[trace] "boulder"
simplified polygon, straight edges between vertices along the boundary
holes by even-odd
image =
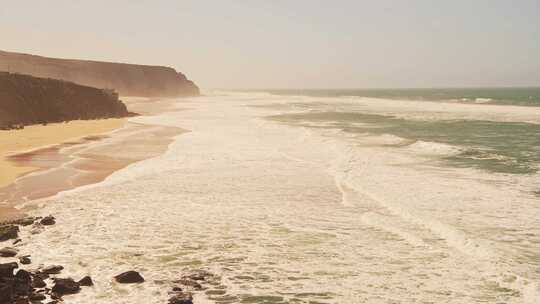
[[[30,282],[32,281],[32,275],[27,271],[23,269],[19,269],[21,270],[18,270],[15,276],[19,281]]]
[[[0,285],[0,303],[12,303],[13,299],[14,299],[14,293],[11,285]]]
[[[125,284],[126,283],[140,283],[144,282],[144,279],[138,272],[134,271],[128,271],[123,273],[122,273],[114,277],[117,282]]]
[[[22,296],[28,296],[32,291],[32,278],[30,273],[22,269],[18,270],[15,276],[14,283],[13,288],[14,286],[14,291],[17,295]]]
[[[36,277],[41,279],[44,280],[48,279],[49,278],[49,274],[45,273],[41,271],[34,271],[33,273],[33,277],[36,278]]]
[[[53,225],[57,222],[55,222],[55,218],[52,216],[47,216],[42,219],[41,219],[40,223],[43,225],[47,226],[48,225]]]
[[[90,276],[86,276],[84,277],[80,280],[78,282],[80,286],[92,286],[94,285],[92,280]]]
[[[30,260],[29,256],[24,256],[19,258],[19,262],[24,265],[25,265],[31,264],[31,258]]]
[[[36,301],[42,301],[46,299],[46,296],[42,294],[38,293],[31,293],[28,298],[29,298],[29,300],[33,302]]]
[[[52,266],[48,266],[41,270],[42,273],[47,274],[59,274],[64,268],[63,266],[59,265],[50,265]]]
[[[33,288],[43,288],[47,286],[44,280],[38,276],[34,276],[33,278],[33,282],[32,284]]]
[[[15,249],[10,247],[7,247],[0,249],[0,257],[13,257],[17,255],[18,251]]]
[[[52,292],[57,294],[59,295],[74,294],[79,292],[80,290],[80,284],[72,279],[70,278],[57,278],[55,279],[54,280],[54,285],[52,289]]]
[[[189,293],[178,292],[178,293],[169,299],[168,303],[171,304],[193,304],[193,298],[191,294]]]
[[[19,227],[14,225],[6,225],[4,226],[0,226],[0,242],[2,241],[6,241],[10,239],[17,239],[18,237]]]
[[[15,262],[11,262],[13,263],[8,263],[0,264],[0,279],[3,278],[10,278],[14,276],[14,270],[18,268],[18,264]]]

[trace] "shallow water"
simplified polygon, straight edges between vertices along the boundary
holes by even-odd
[[[293,98],[264,94],[216,94],[181,102],[189,110],[152,117],[132,118],[139,123],[181,127],[191,131],[176,137],[166,154],[131,165],[115,173],[102,183],[68,192],[47,201],[37,214],[55,214],[59,223],[37,235],[24,234],[20,254],[33,254],[35,263],[66,265],[65,275],[77,277],[90,274],[97,285],[65,300],[71,303],[166,303],[169,282],[192,269],[206,269],[222,277],[219,285],[197,294],[196,303],[538,303],[540,275],[540,204],[534,191],[540,188],[537,174],[503,174],[469,166],[457,167],[439,160],[454,152],[451,148],[426,149],[421,145],[402,145],[403,138],[384,132],[351,132],[332,126],[306,126],[269,120],[271,116],[328,109],[328,101],[309,97]],[[431,121],[441,117],[466,120],[473,117],[488,121],[534,122],[535,113],[515,107],[488,105],[464,108],[460,105],[440,107],[428,104],[425,111],[387,101],[383,104],[340,103],[339,107],[366,114]],[[140,270],[147,281],[137,286],[120,286],[110,281],[114,275],[129,269]],[[355,128],[368,128],[359,121]]]

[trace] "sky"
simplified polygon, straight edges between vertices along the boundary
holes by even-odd
[[[203,88],[246,89],[269,88],[359,88],[525,86],[540,86],[540,0],[458,0],[446,1],[424,0],[378,1],[318,0],[169,0],[91,0],[0,0],[0,49],[54,57],[97,60],[171,66],[184,73]]]

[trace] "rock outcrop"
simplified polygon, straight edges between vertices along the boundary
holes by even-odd
[[[98,88],[113,89],[123,96],[168,97],[199,96],[199,88],[183,74],[176,71],[171,67],[141,65],[92,61],[49,58],[39,56],[8,52],[0,51],[0,71],[5,71],[30,75],[38,77],[58,79]]]
[[[136,283],[140,283],[144,282],[144,278],[138,272],[134,271],[129,271],[122,273],[114,277],[117,282],[120,283],[125,284]]]
[[[0,72],[0,129],[8,129],[19,128],[24,125],[39,124],[73,120],[124,117],[129,115],[125,105],[118,99],[118,95],[112,91],[99,89],[59,80],[40,78],[25,75]]]

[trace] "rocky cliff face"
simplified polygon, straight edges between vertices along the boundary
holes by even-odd
[[[113,89],[125,96],[164,97],[183,97],[199,95],[199,88],[183,74],[177,72],[172,68],[160,66],[152,66],[79,60],[58,59],[24,54],[0,51],[0,71],[7,71],[30,75],[38,77],[59,79],[73,82],[91,87]]]
[[[39,78],[25,75],[0,72],[0,129],[9,129],[17,126],[51,122],[58,122],[71,120],[122,117],[129,115],[125,105],[118,99],[118,95],[112,91],[103,90],[59,80]]]

